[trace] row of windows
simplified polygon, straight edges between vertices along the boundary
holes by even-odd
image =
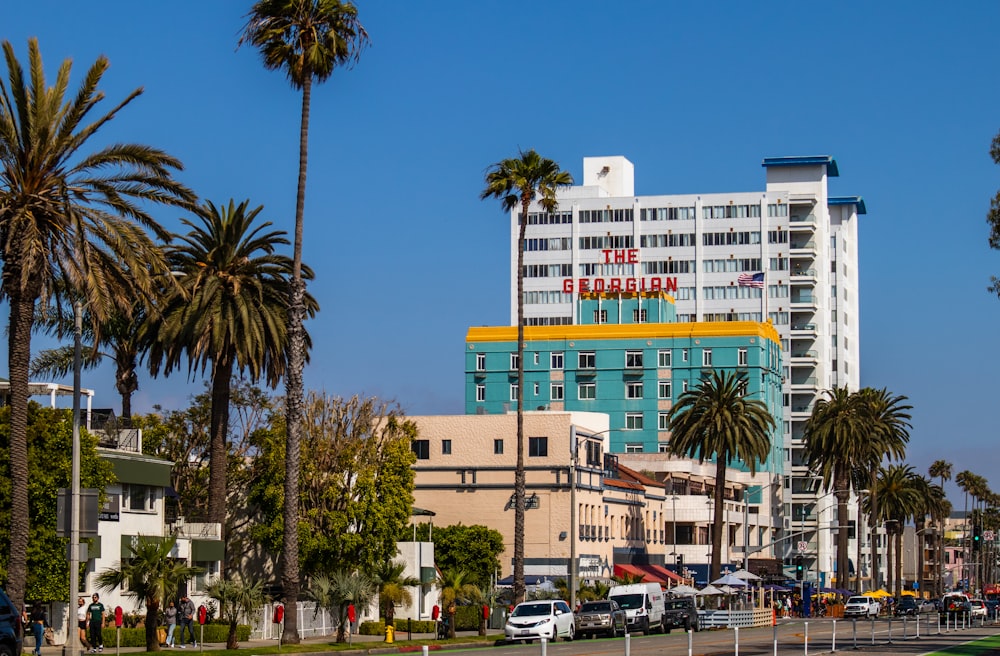
[[[737,245],[749,245],[761,243],[761,233],[758,231],[741,231],[737,232],[711,232],[703,233],[703,245],[708,246]]]
[[[524,293],[524,304],[552,304],[571,303],[573,300],[573,295],[554,291],[532,291]]]
[[[731,204],[722,206],[703,206],[702,213],[704,219],[735,218],[753,218],[760,217],[760,204],[748,204],[737,205]]]
[[[624,354],[624,369],[644,369],[646,351],[637,350],[626,350]],[[577,369],[596,369],[596,351],[579,351],[577,355]],[[668,349],[657,350],[656,359],[657,368],[672,368],[673,351]],[[550,370],[563,370],[565,363],[565,352],[550,352],[549,357]],[[748,349],[740,346],[737,350],[737,364],[745,367],[748,363]],[[476,353],[475,371],[486,371],[486,353]],[[712,366],[712,348],[702,348],[702,366]],[[519,358],[517,353],[509,353],[510,371],[518,370]],[[681,362],[685,363],[689,361],[690,348],[679,349]],[[533,352],[532,357],[534,365],[540,365],[541,357],[540,352]],[[750,320],[745,318],[737,319],[718,319],[719,321]],[[773,317],[778,314],[788,313],[769,313]],[[637,396],[627,398],[641,398],[641,394]],[[731,316],[726,313],[717,316]],[[661,398],[669,398],[669,394],[665,397],[661,395]],[[757,322],[761,315],[757,314]]]
[[[568,237],[559,237],[557,238],[538,238],[524,239],[524,251],[559,251],[572,249],[572,238]]]
[[[579,223],[597,223],[620,222],[633,222],[633,208],[621,208],[619,209],[581,210],[579,213]]]
[[[703,321],[710,322],[725,322],[746,321],[761,322],[761,312],[721,312],[719,313],[705,313],[703,317]]]
[[[546,457],[548,450],[548,437],[528,437],[528,455],[532,457]],[[425,460],[430,458],[430,441],[425,439],[418,439],[411,442],[411,449],[418,460]],[[452,439],[441,439],[441,451],[442,455],[452,455]],[[504,452],[504,440],[500,439],[494,439],[493,444],[493,453],[501,456]]]
[[[560,211],[552,213],[528,213],[528,225],[545,225],[568,224],[572,223],[572,211]]]
[[[641,235],[640,240],[640,247],[646,247],[653,248],[695,246],[695,233],[672,233],[670,234],[651,234]]]
[[[578,266],[582,277],[603,276],[635,276],[635,264],[595,263],[588,263]]]
[[[768,217],[788,217],[788,204],[768,204],[767,209],[767,213]]]
[[[669,260],[665,261],[650,261],[642,263],[643,274],[647,275],[666,274],[693,273],[695,270],[695,262],[692,260]]]
[[[712,259],[703,261],[703,270],[705,273],[722,272],[758,272],[762,270],[760,258],[730,258],[728,259]]]
[[[768,232],[768,242],[771,244],[784,243],[788,243],[788,231],[782,230],[772,230]]]
[[[695,207],[669,207],[667,208],[642,208],[640,211],[640,221],[686,220],[690,220],[695,218]]]
[[[600,236],[579,237],[579,245],[580,249],[585,250],[622,249],[634,247],[634,242],[633,235],[604,235]]]
[[[524,277],[529,278],[554,277],[568,277],[572,276],[572,264],[551,264],[547,265],[541,264],[535,265],[526,265],[523,267],[524,271]]]
[[[759,288],[731,285],[729,286],[710,286],[702,287],[702,298],[705,300],[723,300],[746,299],[756,299],[761,298],[763,290]]]
[[[526,317],[524,323],[527,326],[538,326],[561,325],[572,325],[572,317],[562,316],[558,316],[556,317]]]

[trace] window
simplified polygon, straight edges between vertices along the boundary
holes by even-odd
[[[643,323],[647,322],[647,310],[645,309],[640,310],[634,309],[632,312],[633,319],[633,323]]]
[[[580,352],[578,355],[578,369],[594,369],[596,366],[596,359],[595,352]]]
[[[747,366],[748,362],[748,352],[746,348],[738,348],[738,366]]]
[[[517,370],[519,363],[519,358],[517,353],[510,353],[510,370]]]
[[[643,368],[643,351],[626,351],[626,362],[625,364],[626,368]]]
[[[535,397],[539,396],[540,388],[540,384],[536,382],[536,383],[533,384],[533,393]]]
[[[195,575],[192,586],[192,590],[202,591],[206,591],[208,587],[219,575],[219,561],[196,561],[191,564],[199,569],[200,573]]]
[[[641,453],[643,450],[641,443],[626,443],[625,448],[625,453]]]
[[[126,509],[131,511],[146,512],[151,512],[155,510],[155,493],[154,488],[145,485],[137,484],[125,484],[123,488],[122,498]]]
[[[418,460],[424,460],[429,459],[429,440],[412,440],[411,447],[415,455]]]
[[[486,367],[486,353],[476,353],[476,371],[485,371]]]
[[[452,440],[448,439],[442,439],[442,455],[450,455],[452,452]]]
[[[672,399],[672,382],[668,380],[662,380],[658,382],[658,398],[663,399]]]
[[[553,401],[562,401],[564,398],[564,388],[563,383],[552,383],[550,386],[550,399]]]
[[[642,413],[626,413],[625,418],[625,430],[643,430],[643,417]]]
[[[517,401],[518,399],[519,385],[516,383],[510,385],[510,401]]]
[[[669,430],[669,412],[658,412],[658,430],[663,431]]]
[[[563,352],[552,352],[550,358],[551,369],[556,370],[562,370],[564,366],[564,356]]]
[[[494,439],[493,446],[495,455],[502,455],[504,451],[504,443],[502,439]]]
[[[607,310],[594,310],[594,317],[593,324],[607,324]]]
[[[529,457],[547,457],[547,437],[529,437]]]
[[[689,356],[689,349],[685,348],[686,349],[682,349],[682,362],[688,362]]]
[[[682,380],[682,393],[686,393],[688,391],[689,385],[689,381],[687,380]]]
[[[672,350],[659,350],[658,353],[658,367],[663,368],[668,368],[672,366]]]
[[[591,400],[596,398],[596,383],[580,383],[578,386],[578,400]]]
[[[702,366],[707,367],[712,367],[712,349],[707,348],[702,350]]]
[[[670,449],[669,446],[669,442],[659,442],[658,445],[658,453],[669,453]]]
[[[626,398],[631,399],[639,399],[643,398],[643,382],[630,382],[626,384]]]
[[[476,384],[476,402],[484,402],[486,399],[486,388],[485,384]]]

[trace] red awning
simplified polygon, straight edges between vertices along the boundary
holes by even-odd
[[[657,565],[648,565],[616,564],[614,567],[614,574],[619,577],[624,573],[642,577],[642,582],[650,582],[662,584],[662,586],[671,587],[683,581],[683,578],[661,566]]]
[[[684,582],[684,578],[672,571],[660,565],[649,565],[643,567],[651,569],[667,579],[675,585]]]

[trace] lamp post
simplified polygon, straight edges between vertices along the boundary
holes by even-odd
[[[675,570],[678,566],[677,539],[677,529],[676,506],[677,496],[672,492],[671,496],[672,512],[672,554],[674,557]],[[671,490],[673,490],[673,484],[671,479]]]
[[[74,656],[80,652],[79,632],[76,628],[74,613],[74,600],[79,595],[80,532],[81,464],[80,429],[81,393],[81,369],[82,305],[79,301],[74,306],[74,338],[73,385],[72,449],[70,530],[69,557],[69,611],[68,628],[64,651],[69,656]]]

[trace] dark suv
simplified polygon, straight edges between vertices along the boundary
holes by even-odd
[[[21,654],[22,644],[22,630],[21,617],[10,600],[2,589],[0,589],[0,656],[15,656]]]
[[[663,625],[665,633],[669,633],[672,628],[680,628],[697,631],[700,629],[698,621],[698,613],[694,598],[685,596],[665,599],[665,608],[663,618]]]
[[[617,637],[626,633],[626,620],[625,613],[614,599],[584,602],[575,614],[576,630],[576,635],[581,638],[589,636],[604,635],[611,637]]]

